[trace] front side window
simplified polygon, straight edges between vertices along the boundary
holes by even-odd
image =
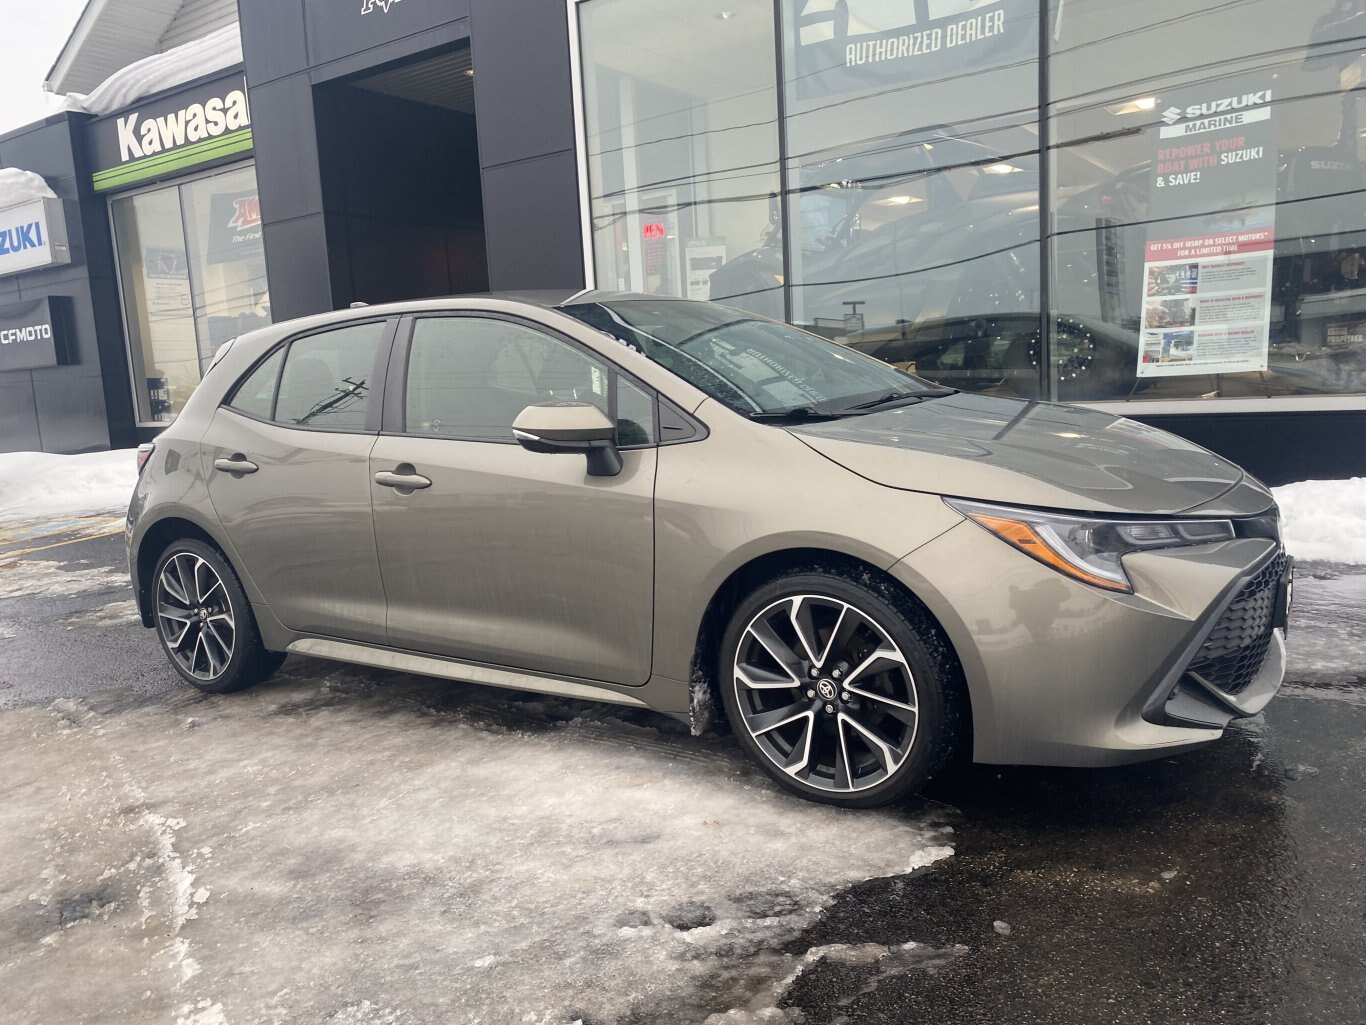
[[[881,361],[781,323],[754,317],[730,307],[685,301],[644,299],[563,307],[562,311],[606,332],[639,351],[737,412],[749,415],[808,410],[817,414],[850,412],[853,406],[937,393],[930,385]]]
[[[479,317],[428,317],[416,321],[410,347],[405,400],[405,427],[406,433],[485,441],[513,441],[512,423],[527,406],[545,402],[585,402],[595,405],[610,417],[616,407],[621,444],[646,444],[654,438],[653,399],[628,382],[619,380],[607,365],[565,342],[519,323]]]
[[[376,321],[321,332],[296,339],[287,350],[272,419],[285,426],[359,430],[364,429],[377,355],[385,336],[386,322]]]

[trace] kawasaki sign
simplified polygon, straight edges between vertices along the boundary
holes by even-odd
[[[136,108],[92,122],[90,131],[95,170],[91,178],[97,192],[138,183],[249,151],[252,146],[251,122],[245,79],[240,72],[167,98],[147,102]]]

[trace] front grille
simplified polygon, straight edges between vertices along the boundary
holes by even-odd
[[[1225,693],[1236,695],[1245,690],[1261,669],[1271,640],[1278,586],[1287,564],[1287,557],[1283,551],[1244,586],[1219,620],[1187,670]]]

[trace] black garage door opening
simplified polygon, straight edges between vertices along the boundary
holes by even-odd
[[[334,305],[339,307],[357,301],[376,303],[484,291],[488,285],[479,155],[475,127],[473,76],[469,47],[422,56],[351,80],[317,86],[314,99]]]

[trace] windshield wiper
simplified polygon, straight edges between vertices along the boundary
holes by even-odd
[[[845,407],[840,411],[846,413],[855,411],[864,412],[873,411],[879,408],[905,404],[913,404],[927,399],[945,397],[957,393],[957,389],[943,388],[913,392],[898,391],[885,394],[877,398]]]
[[[795,422],[837,419],[847,415],[842,411],[823,410],[814,406],[806,405],[777,410],[759,410],[745,414],[751,419],[763,422]]]

